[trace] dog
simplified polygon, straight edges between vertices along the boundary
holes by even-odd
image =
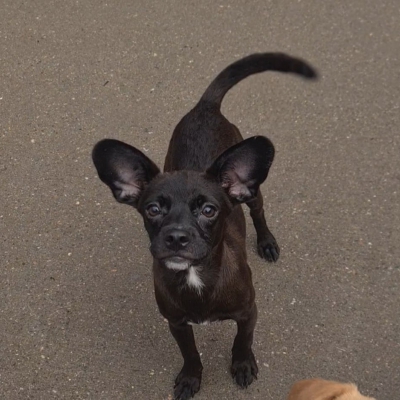
[[[245,219],[240,203],[247,203],[257,235],[258,253],[268,261],[277,261],[281,250],[266,223],[263,208],[263,198],[258,188],[266,179],[274,157],[274,146],[267,137],[257,136],[244,140],[237,127],[229,122],[221,113],[221,102],[228,90],[248,76],[269,70],[296,74],[309,79],[317,78],[316,71],[304,61],[279,53],[262,53],[248,56],[228,66],[210,84],[195,107],[180,120],[173,133],[165,160],[164,173],[149,158],[136,148],[116,140],[106,138],[95,145],[92,157],[100,179],[108,185],[117,201],[135,207],[142,217],[151,242],[150,249],[153,259],[153,272],[156,301],[160,312],[168,321],[170,330],[178,345],[184,360],[183,366],[175,381],[174,399],[184,400],[194,396],[200,387],[203,367],[195,343],[192,324],[204,324],[220,320],[233,319],[237,324],[237,334],[233,342],[231,372],[238,385],[245,388],[257,377],[258,368],[252,349],[253,335],[257,314],[251,272],[246,259],[245,236]]]
[[[343,383],[314,378],[316,379],[303,380],[295,383],[292,387],[289,394],[288,400],[376,400],[373,398],[364,396],[359,393],[356,385],[349,383]]]

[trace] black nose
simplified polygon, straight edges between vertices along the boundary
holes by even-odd
[[[189,235],[186,231],[178,229],[175,229],[168,232],[165,237],[165,241],[167,248],[177,251],[186,247],[189,243]]]

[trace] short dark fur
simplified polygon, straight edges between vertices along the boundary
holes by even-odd
[[[234,63],[221,72],[207,89],[199,102],[179,123],[173,132],[165,162],[164,173],[145,155],[133,147],[116,140],[107,139],[98,143],[93,150],[93,160],[101,180],[108,185],[117,201],[134,206],[142,215],[146,229],[150,237],[156,299],[161,314],[168,320],[171,332],[178,344],[184,359],[184,365],[175,382],[175,399],[189,399],[199,390],[202,373],[202,364],[196,347],[192,327],[188,324],[230,319],[237,321],[238,330],[232,349],[232,375],[241,387],[248,387],[257,376],[258,368],[251,348],[257,313],[250,269],[247,265],[245,243],[245,220],[240,204],[246,201],[256,230],[259,254],[268,261],[278,261],[279,248],[265,221],[262,196],[258,188],[266,178],[274,157],[274,147],[266,137],[258,136],[243,140],[238,128],[229,122],[220,112],[221,101],[228,90],[247,76],[268,70],[294,73],[307,78],[316,78],[316,72],[303,61],[278,53],[253,54]]]

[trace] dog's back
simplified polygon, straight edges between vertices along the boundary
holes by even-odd
[[[199,171],[204,171],[223,151],[242,140],[239,130],[222,115],[220,111],[222,101],[227,92],[240,81],[251,75],[271,70],[280,72],[296,74],[308,79],[315,79],[317,74],[308,64],[301,60],[281,53],[262,53],[248,56],[232,64],[225,69],[212,81],[195,107],[181,119],[174,131],[171,139],[164,167],[164,171],[187,169]]]

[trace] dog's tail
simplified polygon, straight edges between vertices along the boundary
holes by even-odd
[[[260,53],[250,55],[233,63],[226,68],[215,78],[206,90],[199,103],[205,102],[220,106],[225,95],[231,88],[242,80],[251,75],[269,70],[287,73],[294,73],[309,79],[317,79],[317,73],[313,68],[304,61],[300,59],[292,57],[282,53]]]

